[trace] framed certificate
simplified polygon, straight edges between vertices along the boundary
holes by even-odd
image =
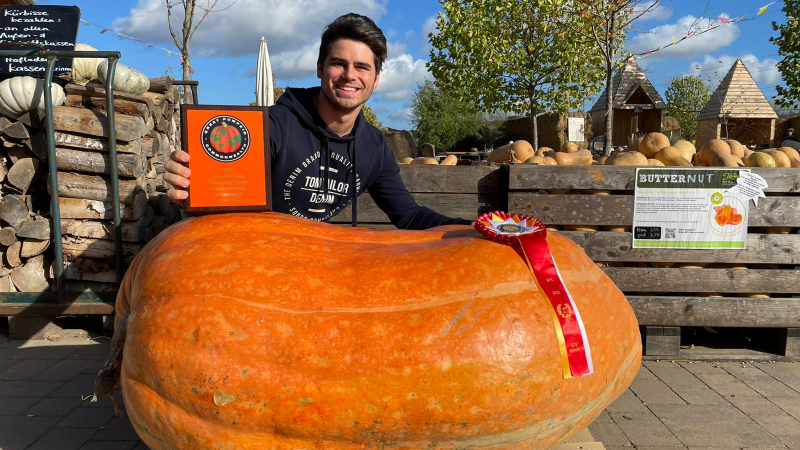
[[[183,104],[181,108],[182,148],[191,156],[188,165],[191,173],[185,209],[188,214],[201,214],[237,212],[272,211],[271,195],[268,114],[267,107],[245,106],[192,105]]]

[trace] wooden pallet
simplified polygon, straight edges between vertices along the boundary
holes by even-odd
[[[766,198],[751,206],[748,221],[749,232],[746,250],[631,249],[632,236],[629,231],[607,231],[631,226],[633,215],[635,166],[538,166],[517,164],[513,165],[435,166],[400,165],[401,175],[411,193],[421,205],[450,216],[471,219],[491,210],[504,210],[533,215],[581,245],[592,260],[598,263],[627,296],[644,330],[645,355],[654,358],[673,358],[710,357],[708,353],[680,351],[681,327],[748,327],[781,329],[777,337],[784,340],[778,353],[762,355],[771,359],[800,360],[800,259],[800,172],[796,169],[752,169],[767,180]],[[359,224],[375,228],[394,228],[388,218],[367,195],[359,199]],[[334,219],[334,223],[350,223],[350,214],[348,209]],[[600,228],[597,232],[571,231],[584,226]],[[774,233],[776,226],[790,229],[786,234]],[[692,270],[678,266],[706,266],[701,270]],[[754,294],[768,294],[770,298],[750,298]],[[609,191],[609,195],[592,195],[598,190]]]
[[[533,215],[578,243],[628,297],[640,323],[644,328],[645,355],[655,357],[689,358],[695,355],[702,359],[710,357],[708,353],[680,351],[681,327],[750,327],[782,329],[783,347],[779,356],[785,359],[800,358],[800,210],[800,170],[751,168],[767,180],[766,198],[749,208],[747,249],[740,250],[633,249],[631,231],[604,231],[612,228],[631,227],[633,215],[635,167],[617,166],[537,166],[515,165],[510,168],[508,206],[514,212]],[[598,228],[598,231],[571,231],[576,228]],[[769,298],[753,298],[759,294],[767,294]],[[596,190],[605,190],[604,195],[595,195]]]
[[[605,450],[604,445],[600,442],[595,441],[588,428],[585,428],[579,432],[564,443],[555,448],[558,450]]]

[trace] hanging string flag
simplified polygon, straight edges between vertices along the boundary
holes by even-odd
[[[770,6],[777,2],[772,2],[768,4],[763,6],[760,8],[759,9],[757,13],[757,16],[760,16],[767,12],[769,6]]]
[[[104,27],[95,23],[83,19],[79,19],[87,26],[93,26],[97,27],[101,29],[100,34],[112,33],[118,36],[118,37],[128,39],[138,43],[145,44],[147,49],[155,48],[163,51],[167,53],[171,58],[173,55],[173,51],[163,47],[150,43],[145,42],[140,39],[127,35],[117,32],[112,29]],[[193,74],[194,70],[190,67],[190,70]]]
[[[673,37],[671,38],[672,44],[677,44],[677,42],[675,38]]]
[[[722,16],[717,17],[721,24],[728,24],[730,21],[731,20],[727,18]]]

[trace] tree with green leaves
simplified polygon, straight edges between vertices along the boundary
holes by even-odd
[[[383,129],[383,125],[379,121],[376,115],[370,107],[365,103],[362,108],[362,111],[367,122],[372,125],[379,129]]]
[[[601,59],[602,73],[605,83],[606,92],[613,92],[613,78],[616,71],[622,69],[630,56],[623,54],[624,44],[627,34],[635,21],[657,8],[661,0],[570,0],[566,9],[568,16],[578,17],[582,20],[566,23],[574,36],[579,36],[590,43],[586,48],[587,52],[596,55]],[[605,149],[606,155],[610,154],[613,143],[613,95],[606,95],[605,129]]]
[[[778,46],[778,54],[783,57],[776,65],[785,83],[785,87],[781,85],[776,86],[777,94],[774,98],[777,105],[786,108],[796,108],[800,100],[800,71],[796,70],[800,62],[800,25],[800,0],[784,0],[782,9],[787,19],[785,25],[772,21],[773,30],[779,32],[778,37],[770,37],[770,41]]]
[[[686,140],[691,141],[696,140],[697,122],[697,117],[704,106],[708,101],[711,95],[711,88],[699,78],[694,76],[674,77],[666,91],[667,109],[668,115],[677,119],[681,129],[681,137]]]
[[[418,86],[412,99],[411,110],[411,120],[418,142],[433,144],[438,151],[453,151],[460,143],[473,140],[477,141],[479,137],[478,133],[483,123],[481,116],[476,106],[450,89],[442,89],[431,81],[427,81],[423,84]]]
[[[500,111],[531,115],[531,143],[538,148],[536,117],[545,112],[563,112],[579,107],[586,98],[599,90],[599,83],[602,74],[597,70],[600,61],[596,53],[587,53],[581,49],[587,44],[584,38],[576,38],[569,33],[567,24],[578,26],[582,18],[569,15],[564,7],[569,0],[440,0],[443,10],[437,18],[438,34],[428,34],[432,47],[428,66],[439,84],[469,97],[486,111]]]
[[[571,30],[576,36],[580,36],[592,43],[591,47],[598,53],[603,60],[606,92],[613,92],[613,78],[616,71],[624,67],[633,56],[649,55],[681,43],[686,40],[712,31],[729,23],[736,23],[747,19],[744,15],[730,19],[713,21],[704,17],[710,10],[709,6],[690,23],[682,27],[683,36],[677,38],[673,37],[671,43],[636,54],[625,52],[624,45],[628,33],[633,30],[637,22],[660,7],[662,0],[569,0],[565,9],[568,15],[580,16],[584,20],[577,23],[589,25],[576,27],[568,22]],[[613,144],[613,97],[607,94],[606,99],[605,126],[605,153],[609,154]]]

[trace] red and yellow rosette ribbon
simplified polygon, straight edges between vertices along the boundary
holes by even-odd
[[[553,321],[559,344],[564,378],[568,379],[577,376],[584,376],[593,373],[593,364],[586,331],[577,307],[559,272],[546,240],[546,228],[540,221],[530,216],[511,214],[499,211],[481,215],[475,223],[475,228],[492,241],[511,246],[521,255],[539,287],[549,300],[548,305]]]

